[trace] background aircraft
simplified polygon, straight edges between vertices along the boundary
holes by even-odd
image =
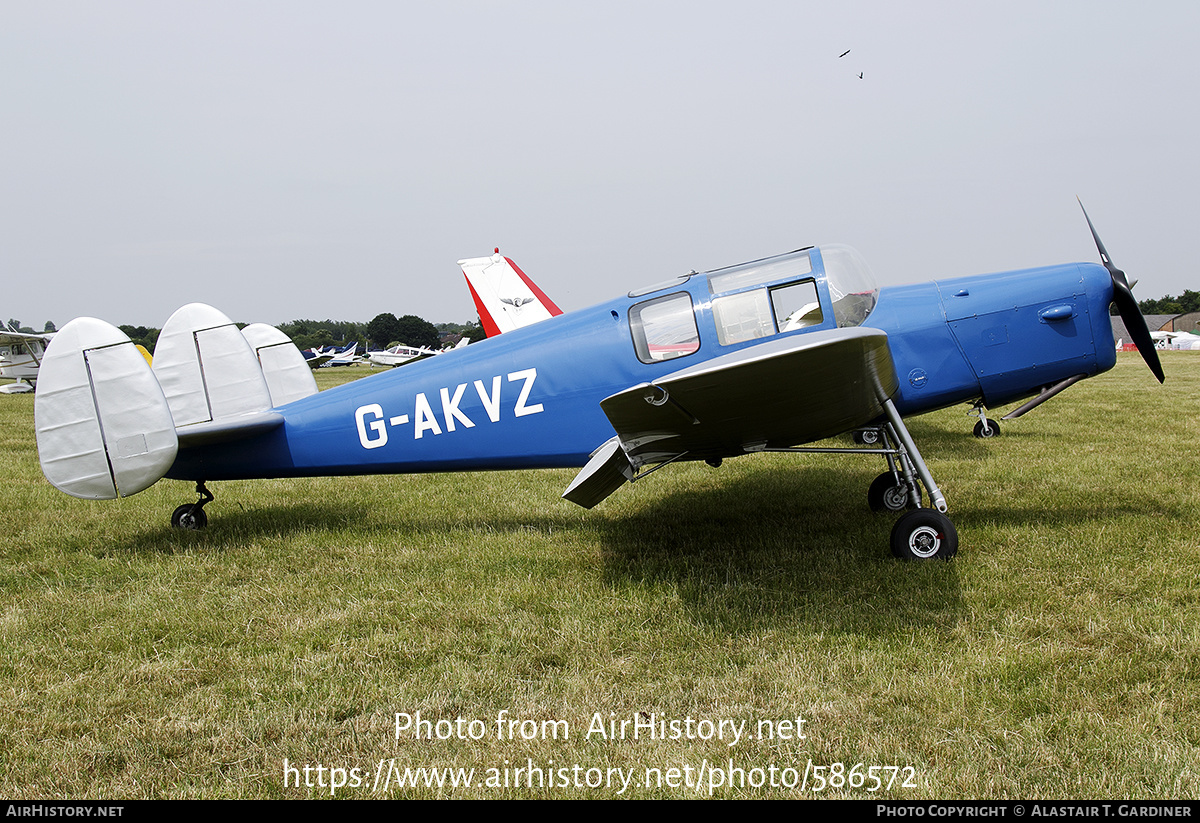
[[[46,345],[54,334],[33,334],[7,330],[0,330],[0,377],[12,379],[17,382],[0,385],[0,393],[20,393],[33,391]]]
[[[399,344],[382,351],[367,352],[367,359],[374,365],[393,367],[418,359],[444,353],[452,348],[440,349],[436,350],[422,347],[411,347],[403,344]],[[453,348],[460,348],[469,344],[469,338],[463,337]]]
[[[418,358],[430,356],[440,352],[434,350],[418,347],[411,347],[403,344],[399,344],[384,350],[367,352],[367,359],[374,365],[392,367],[404,364]]]
[[[79,318],[60,330],[46,355],[34,413],[44,475],[59,489],[84,499],[129,496],[165,477],[195,482],[199,499],[174,510],[173,525],[204,526],[209,480],[533,468],[584,467],[562,496],[589,509],[622,486],[677,460],[703,460],[717,467],[724,459],[764,451],[804,451],[803,444],[868,427],[879,431],[880,444],[852,451],[883,457],[888,466],[866,493],[871,509],[904,512],[890,534],[893,554],[908,559],[948,558],[959,542],[944,499],[904,422],[904,417],[976,399],[990,407],[1032,396],[1031,408],[1073,383],[1111,368],[1117,359],[1107,307],[1115,301],[1146,362],[1161,381],[1161,365],[1126,281],[1095,237],[1104,265],[1079,263],[879,289],[858,252],[843,246],[812,247],[707,273],[689,273],[581,311],[562,314],[453,352],[277,405],[267,387],[277,365],[257,357],[227,317],[199,303],[183,308],[164,324],[151,369],[119,330],[93,318]]]
[[[1150,333],[1157,348],[1184,350],[1200,350],[1200,335],[1189,332],[1156,331]]]

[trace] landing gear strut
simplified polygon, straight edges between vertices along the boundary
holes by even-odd
[[[948,559],[956,554],[958,542],[956,529],[945,513],[947,508],[944,496],[934,480],[893,403],[888,399],[881,403],[888,419],[884,424],[856,432],[856,440],[868,447],[851,449],[846,448],[800,447],[781,449],[769,448],[764,451],[786,452],[880,454],[887,460],[889,470],[875,479],[868,492],[868,502],[874,511],[907,511],[894,525],[890,539],[892,552],[898,558],[910,560]],[[922,485],[932,508],[922,508]],[[876,436],[860,439],[858,435],[867,433]]]
[[[973,431],[975,437],[983,439],[998,437],[1000,434],[1000,430],[998,422],[986,416],[986,409],[980,400],[974,405],[969,413],[970,416],[977,416],[979,419],[975,425]]]
[[[894,526],[890,538],[893,555],[904,560],[948,559],[956,555],[958,540],[956,530],[952,522],[945,514],[947,508],[944,497],[934,481],[926,465],[890,398],[883,404],[889,419],[888,434],[895,437],[901,445],[896,456],[906,483],[915,494],[919,494],[914,471],[925,487],[935,508],[918,508],[903,515]],[[894,469],[893,456],[888,454],[889,466]]]
[[[207,489],[204,481],[198,481],[196,485],[196,491],[200,499],[195,503],[181,505],[175,509],[171,517],[171,523],[172,527],[188,530],[201,530],[207,526],[207,517],[203,509],[206,504],[212,501],[214,497]]]

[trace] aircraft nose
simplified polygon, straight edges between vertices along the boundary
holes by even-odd
[[[1109,273],[1112,282],[1113,300],[1117,307],[1120,317],[1147,365],[1161,384],[1165,378],[1156,348],[1145,320],[1132,293],[1132,289],[1124,272],[1113,264],[1080,199],[1080,204],[1104,266]]]

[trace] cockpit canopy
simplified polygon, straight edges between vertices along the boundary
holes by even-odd
[[[833,305],[836,323],[839,328],[861,325],[873,309],[878,299],[879,290],[873,274],[862,255],[851,247],[843,245],[826,245],[819,248]]]
[[[879,293],[871,272],[858,252],[847,246],[835,245],[804,249],[713,271],[703,276],[708,285],[709,303],[719,346],[729,346],[810,327],[829,326],[829,315],[838,328],[861,325],[874,307]],[[684,356],[699,349],[700,339],[691,295],[701,298],[698,288],[690,287],[688,292],[681,291],[641,302],[630,309],[630,325],[639,359],[648,363]],[[637,296],[685,284],[690,276],[629,295]]]
[[[726,345],[825,324],[827,311],[831,308],[836,327],[860,326],[876,303],[878,291],[868,267],[857,251],[845,246],[825,246],[818,249],[811,248],[711,272],[707,276],[719,343]],[[823,279],[828,289],[829,301],[824,310],[818,284]]]

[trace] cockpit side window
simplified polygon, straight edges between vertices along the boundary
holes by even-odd
[[[770,289],[770,293],[778,332],[785,332],[821,324],[824,320],[815,283],[812,279],[785,285]]]
[[[677,293],[635,304],[629,311],[630,328],[637,356],[644,363],[654,363],[689,355],[698,350],[700,345],[698,329],[690,295],[686,293]]]
[[[731,345],[820,324],[824,320],[815,283],[812,279],[772,287],[764,287],[713,298],[712,307],[719,343],[723,345]]]
[[[804,249],[796,252],[715,271],[708,274],[709,290],[714,296],[711,305],[719,344],[732,345],[785,332],[822,324],[824,319],[813,271],[811,249]]]

